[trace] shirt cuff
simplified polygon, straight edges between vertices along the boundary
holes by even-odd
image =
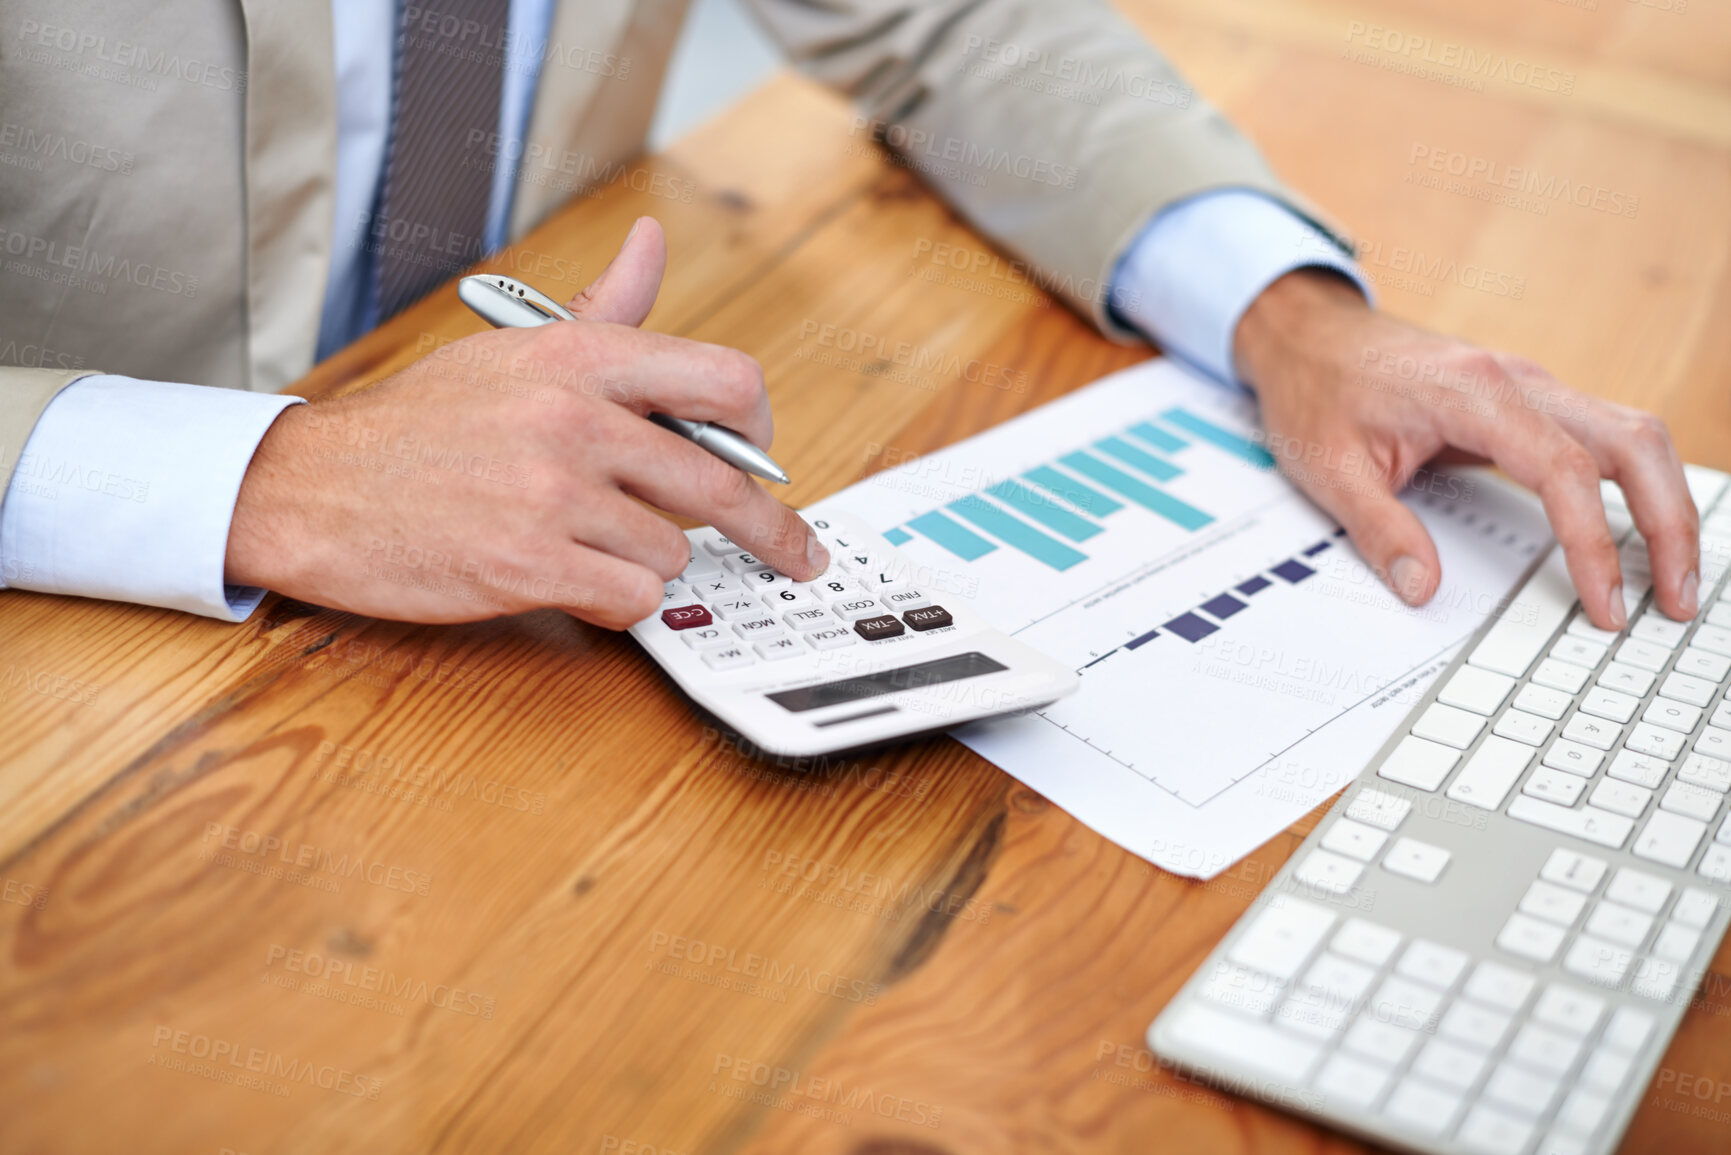
[[[158,606],[234,622],[243,621],[257,608],[265,590],[224,584],[227,539],[240,484],[261,439],[284,408],[303,401],[294,397],[100,375],[81,379],[60,392],[43,413],[29,437],[0,507],[0,577],[10,587]]]
[[[1370,281],[1335,240],[1275,199],[1249,190],[1229,189],[1200,194],[1170,206],[1155,216],[1122,256],[1114,273],[1111,301],[1120,320],[1150,336],[1164,350],[1223,383],[1242,384],[1233,359],[1233,338],[1240,318],[1259,294],[1282,275],[1306,267],[1332,268],[1348,278],[1374,303]]]

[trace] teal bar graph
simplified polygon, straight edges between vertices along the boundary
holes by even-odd
[[[899,546],[910,540],[912,535],[897,526],[884,532],[883,537],[891,544]]]
[[[1212,516],[1153,487],[1086,453],[1074,452],[1060,458],[1062,464],[1188,530],[1194,530],[1213,522]]]
[[[1160,481],[1168,481],[1180,475],[1183,471],[1168,462],[1117,437],[1108,437],[1095,443],[1096,448],[1110,456]]]
[[[1187,447],[1188,443],[1175,435],[1148,422],[1142,422],[1130,427],[1128,431],[1145,442],[1165,452],[1176,452]]]
[[[1014,481],[1004,481],[989,487],[988,492],[1027,517],[1044,525],[1072,541],[1081,542],[1101,532],[1103,527],[1059,507],[1049,499]]]
[[[1262,447],[1181,408],[1173,408],[1161,413],[1161,419],[1194,434],[1201,439],[1239,457],[1259,469],[1272,469],[1275,463],[1274,458]]]
[[[1064,570],[1088,559],[1086,555],[1050,537],[976,495],[970,495],[949,504],[948,508],[980,528],[992,534],[1007,544],[1057,570]]]
[[[973,561],[996,549],[996,544],[984,538],[936,510],[913,518],[906,524],[949,552],[966,561]]]
[[[1100,517],[1114,512],[1124,507],[1120,503],[1100,492],[1077,482],[1068,476],[1047,466],[1040,466],[1023,473],[1026,479],[1059,496],[1093,516]]]

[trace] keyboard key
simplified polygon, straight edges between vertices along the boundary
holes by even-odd
[[[1402,935],[1391,929],[1354,917],[1347,919],[1331,943],[1331,949],[1340,954],[1379,967],[1385,963],[1399,944]]]
[[[1530,745],[1493,735],[1487,738],[1471,756],[1446,793],[1449,798],[1488,810],[1498,808],[1514,783],[1532,760],[1534,750]]]
[[[1342,1005],[1353,1006],[1365,995],[1376,976],[1376,970],[1353,961],[1331,951],[1324,951],[1317,961],[1304,976],[1302,986]]]
[[[1574,701],[1572,695],[1529,682],[1516,696],[1514,705],[1524,711],[1554,720],[1560,720]]]
[[[702,547],[704,551],[713,557],[720,558],[740,552],[738,545],[719,533],[712,536],[705,536],[702,540]],[[708,533],[713,531],[704,531]]]
[[[1285,1001],[1275,1013],[1272,1020],[1279,1026],[1324,1041],[1332,1040],[1351,1016],[1350,1007],[1318,996],[1311,992],[1301,991]]]
[[[1393,1121],[1421,1135],[1434,1136],[1442,1134],[1456,1115],[1463,1101],[1462,1096],[1409,1076],[1395,1088],[1384,1108],[1383,1114]]]
[[[1723,597],[1720,602],[1709,607],[1706,618],[1707,623],[1718,626],[1731,626],[1731,603],[1724,602]]]
[[[746,650],[736,644],[723,649],[712,649],[703,654],[704,661],[713,670],[725,670],[752,665],[756,659]]]
[[[1437,695],[1437,701],[1487,717],[1495,714],[1515,685],[1515,678],[1467,665],[1460,668]]]
[[[1555,722],[1512,708],[1503,714],[1494,727],[1494,733],[1498,736],[1536,747],[1542,745],[1551,735]]]
[[[1542,766],[1534,771],[1523,786],[1523,793],[1565,806],[1573,806],[1585,789],[1587,783],[1585,779],[1572,774]]]
[[[1695,742],[1693,748],[1695,752],[1710,757],[1731,760],[1731,731],[1710,724]]]
[[[854,630],[863,638],[869,641],[882,640],[903,635],[906,631],[903,622],[890,614],[856,620],[853,624]]]
[[[1656,679],[1653,673],[1633,666],[1614,661],[1609,663],[1596,681],[1599,686],[1627,693],[1639,697],[1644,697]]]
[[[837,577],[826,577],[810,584],[809,589],[818,599],[827,603],[844,598],[855,598],[864,596],[865,592],[862,586],[855,582]]]
[[[1366,1111],[1376,1102],[1389,1082],[1391,1071],[1387,1066],[1365,1061],[1343,1053],[1336,1053],[1324,1065],[1313,1084],[1329,1101],[1342,1103]]]
[[[1448,851],[1409,837],[1401,837],[1384,857],[1382,865],[1385,870],[1427,883],[1434,883],[1448,863],[1450,856]]]
[[[1581,1135],[1591,1135],[1600,1128],[1607,1114],[1610,1102],[1606,1095],[1589,1088],[1578,1087],[1568,1095],[1558,1113],[1556,1121],[1558,1127]]]
[[[836,560],[844,571],[853,575],[864,574],[887,564],[886,560],[868,551],[845,551],[836,555]]]
[[[880,615],[883,609],[876,599],[868,596],[841,598],[831,603],[831,610],[844,620],[849,621]]]
[[[723,567],[728,571],[737,575],[741,575],[749,571],[765,569],[767,564],[754,555],[743,551],[727,555],[721,559]]]
[[[867,589],[875,592],[881,597],[886,597],[890,593],[911,588],[912,580],[911,575],[899,569],[889,569],[880,567],[861,572],[858,576],[860,581]]]
[[[1626,948],[1582,934],[1576,939],[1565,956],[1562,964],[1565,969],[1591,982],[1611,988],[1618,986],[1633,961],[1633,953]]]
[[[1533,1125],[1481,1103],[1474,1106],[1461,1126],[1457,1138],[1462,1145],[1481,1155],[1522,1155],[1533,1135]]]
[[[1421,1036],[1418,1032],[1387,1022],[1360,1016],[1348,1030],[1341,1044],[1343,1049],[1394,1066],[1402,1062]]]
[[[756,642],[754,648],[759,656],[767,660],[780,660],[801,656],[808,652],[803,644],[795,637],[782,637],[777,639]]]
[[[1668,761],[1629,751],[1625,749],[1614,756],[1612,764],[1607,772],[1611,777],[1630,782],[1648,789],[1656,788],[1663,780],[1668,768]]]
[[[1717,813],[1722,797],[1718,792],[1678,780],[1670,786],[1660,803],[1662,809],[1706,822],[1711,820]]]
[[[1717,688],[1715,682],[1684,673],[1672,672],[1662,683],[1659,693],[1663,697],[1680,701],[1698,708],[1704,708],[1710,703]]]
[[[1482,1072],[1487,1062],[1486,1056],[1474,1050],[1456,1045],[1441,1039],[1431,1039],[1420,1051],[1412,1066],[1413,1073],[1444,1086],[1464,1091],[1470,1088]]]
[[[696,603],[663,610],[660,618],[671,630],[680,631],[714,625],[714,619],[709,609]]]
[[[923,632],[953,625],[953,617],[948,610],[940,606],[927,606],[910,610],[903,614],[903,619],[908,626],[918,632]]]
[[[1345,894],[1356,884],[1365,869],[1361,863],[1323,849],[1315,848],[1310,851],[1294,872],[1294,877],[1301,883],[1332,894]]]
[[[1408,981],[1400,977],[1389,976],[1367,1002],[1364,1013],[1380,1021],[1389,1022],[1417,1031],[1424,1031],[1443,1002],[1443,995],[1429,986]]]
[[[1518,1011],[1524,1003],[1534,984],[1534,978],[1529,974],[1498,963],[1488,961],[1479,963],[1465,985],[1463,993],[1473,999],[1510,1012]]]
[[[1676,868],[1684,868],[1707,829],[1705,822],[1663,810],[1657,810],[1652,814],[1632,848],[1634,855]]]
[[[1332,911],[1310,902],[1283,896],[1265,906],[1235,940],[1227,955],[1232,961],[1285,981],[1294,978],[1316,947],[1334,924],[1336,917]]]
[[[717,624],[685,630],[680,635],[688,647],[700,651],[734,644],[734,637],[730,632]]]
[[[1708,847],[1697,869],[1697,873],[1711,881],[1722,883],[1731,883],[1731,846],[1716,844]]]
[[[1439,1035],[1476,1047],[1487,1052],[1494,1050],[1501,1040],[1511,1021],[1510,1016],[1466,1000],[1457,1000],[1444,1014],[1438,1026]]]
[[[1624,748],[1657,757],[1669,761],[1674,760],[1681,752],[1686,735],[1643,721],[1635,724]]]
[[[1506,1108],[1512,1113],[1527,1119],[1537,1119],[1546,1112],[1560,1085],[1556,1078],[1528,1071],[1505,1060],[1492,1074],[1482,1093],[1483,1098]]]
[[[733,623],[734,631],[741,637],[754,640],[781,634],[785,631],[782,623],[772,615],[761,614],[757,616],[739,619]]]
[[[1586,898],[1579,893],[1541,880],[1535,880],[1523,896],[1518,907],[1521,912],[1567,928],[1572,926],[1585,906]]]
[[[1642,713],[1643,721],[1685,735],[1690,734],[1701,718],[1702,710],[1698,707],[1666,698],[1655,698]]]
[[[763,607],[754,598],[741,594],[732,596],[712,602],[710,607],[716,615],[725,621],[735,621],[745,618],[761,615]]]
[[[1243,967],[1228,963],[1215,963],[1200,991],[1202,997],[1258,1018],[1266,1015],[1285,995],[1288,984]]]
[[[1680,965],[1688,963],[1701,939],[1700,932],[1675,923],[1667,923],[1660,931],[1653,944],[1652,953],[1657,957]]]
[[[1348,818],[1388,831],[1396,829],[1410,811],[1412,803],[1395,795],[1362,786],[1345,812]]]
[[[1630,988],[1633,993],[1658,1001],[1669,1001],[1677,985],[1681,971],[1680,965],[1665,960],[1654,958],[1644,958],[1637,964]]]
[[[1639,707],[1640,699],[1633,695],[1599,685],[1591,688],[1583,695],[1580,709],[1584,713],[1620,724],[1625,724],[1631,721]]]
[[[1629,631],[1631,638],[1641,639],[1669,650],[1674,649],[1680,644],[1688,629],[1690,623],[1673,621],[1656,609],[1650,609],[1633,622]]]
[[[1529,1023],[1518,1031],[1510,1046],[1508,1057],[1536,1070],[1560,1076],[1566,1073],[1573,1064],[1581,1049],[1580,1039],[1534,1023]]]
[[[1509,817],[1615,849],[1622,848],[1635,824],[1630,819],[1589,806],[1573,809],[1563,807],[1524,795],[1518,795],[1505,810]]]
[[[1162,1026],[1173,1039],[1186,1047],[1226,1059],[1232,1066],[1246,1068],[1282,1082],[1304,1083],[1323,1052],[1318,1043],[1201,1002],[1186,1002],[1174,1013],[1162,1019]]]
[[[1632,1064],[1630,1055],[1602,1047],[1585,1064],[1580,1079],[1587,1089],[1598,1092],[1602,1096],[1613,1094],[1620,1089],[1627,1077]]]
[[[1589,801],[1596,807],[1632,818],[1638,818],[1645,810],[1653,795],[1652,791],[1632,784],[1607,778],[1600,780],[1595,786]]]
[[[1657,914],[1670,896],[1672,886],[1667,880],[1645,872],[1621,867],[1612,878],[1604,893],[1607,899],[1649,914]]]
[[[1653,923],[1652,916],[1606,900],[1598,904],[1589,916],[1585,928],[1588,932],[1615,943],[1632,948],[1640,947]]]
[[[1445,990],[1452,986],[1465,968],[1470,958],[1464,952],[1425,940],[1419,939],[1411,943],[1397,964],[1396,973]]]
[[[1338,819],[1323,837],[1320,844],[1327,849],[1367,863],[1373,859],[1382,847],[1388,836],[1382,831],[1348,819]]]
[[[1632,1055],[1639,1051],[1651,1034],[1654,1026],[1653,1016],[1632,1007],[1622,1006],[1614,1012],[1601,1041],[1601,1048],[1627,1055]]]
[[[1438,743],[1407,735],[1396,747],[1378,769],[1379,776],[1423,790],[1434,791],[1448,775],[1460,757],[1459,750]]]
[[[1484,726],[1485,719],[1470,712],[1433,702],[1424,712],[1411,728],[1411,735],[1460,749],[1470,746]]]
[[[783,615],[783,621],[792,629],[803,632],[807,632],[834,626],[837,620],[820,606],[792,611]]]
[[[1631,637],[1620,645],[1616,653],[1616,658],[1618,662],[1654,673],[1661,671],[1671,657],[1670,649],[1664,646],[1637,638]]]
[[[1686,647],[1675,663],[1674,671],[1715,682],[1724,681],[1731,672],[1731,658],[1711,653],[1691,645]]]
[[[1512,600],[1508,607],[1471,653],[1468,664],[1516,678],[1523,676],[1570,612],[1576,601],[1561,547],[1555,548]]]
[[[1557,926],[1517,913],[1512,915],[1497,936],[1496,945],[1506,952],[1541,963],[1548,963],[1553,959],[1565,936],[1565,931]]]
[[[1548,657],[1539,663],[1531,678],[1533,683],[1569,694],[1577,693],[1591,677],[1590,669]]]
[[[766,590],[773,590],[793,585],[792,579],[772,569],[766,568],[759,568],[740,574],[741,583],[749,590],[759,593]]]
[[[1603,999],[1586,991],[1560,983],[1551,983],[1541,994],[1533,1009],[1532,1017],[1535,1021],[1558,1029],[1572,1036],[1583,1038],[1591,1032],[1603,1014],[1606,1004]]]
[[[1591,747],[1564,739],[1558,739],[1551,746],[1543,758],[1543,765],[1584,777],[1590,777],[1597,772],[1604,759],[1604,753]]]
[[[1540,873],[1541,878],[1589,894],[1595,890],[1607,870],[1607,863],[1603,860],[1579,853],[1571,849],[1560,847],[1552,851]]]
[[[1613,643],[1621,636],[1619,632],[1603,630],[1592,625],[1584,611],[1577,614],[1570,622],[1567,629],[1569,634],[1585,638],[1608,646]]]
[[[900,612],[930,605],[930,598],[922,591],[910,588],[908,589],[894,590],[882,595],[882,600],[893,610]]]
[[[776,612],[798,609],[808,609],[818,605],[817,599],[804,587],[795,585],[780,588],[761,596],[762,604]]]
[[[1703,890],[1691,887],[1684,890],[1672,912],[1671,918],[1675,922],[1684,926],[1697,929],[1705,928],[1716,910],[1717,900],[1709,893]]]
[[[854,644],[855,635],[851,629],[843,627],[830,627],[813,631],[807,635],[807,639],[817,650],[831,650]]]
[[[1577,712],[1566,724],[1562,733],[1565,738],[1603,751],[1611,749],[1622,734],[1622,727],[1612,722],[1583,713]]]
[[[1702,625],[1691,640],[1691,645],[1713,654],[1731,658],[1731,628],[1714,625]]]
[[[1551,648],[1549,656],[1556,659],[1589,669],[1596,668],[1608,651],[1609,646],[1565,633]]]

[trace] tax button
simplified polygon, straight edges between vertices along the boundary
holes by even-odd
[[[939,606],[928,606],[907,611],[902,617],[909,627],[916,631],[925,631],[953,625],[953,618],[949,611]]]
[[[883,615],[862,619],[854,622],[854,629],[859,635],[867,640],[880,640],[902,635],[905,631],[902,622],[893,616]]]

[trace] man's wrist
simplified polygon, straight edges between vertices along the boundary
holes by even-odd
[[[281,590],[290,575],[286,567],[305,554],[305,542],[293,515],[315,497],[296,477],[295,463],[305,461],[310,447],[309,434],[315,420],[310,405],[296,405],[284,410],[261,439],[241,483],[230,528],[225,559],[225,580],[231,584]]]
[[[1345,326],[1358,322],[1373,311],[1360,290],[1349,278],[1325,267],[1309,267],[1288,272],[1269,285],[1246,309],[1235,330],[1233,348],[1235,363],[1243,380],[1257,391],[1271,378],[1277,366],[1312,356]]]

